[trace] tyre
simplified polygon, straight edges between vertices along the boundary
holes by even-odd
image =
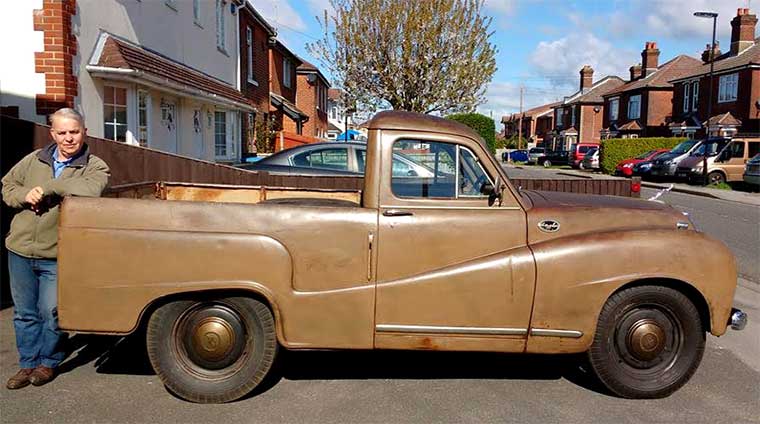
[[[543,161],[543,165],[546,169],[547,168],[551,167],[552,164],[550,160],[549,161],[548,159]]]
[[[709,184],[714,185],[720,184],[725,182],[726,181],[725,177],[721,172],[717,171],[713,171],[708,174],[708,180]]]
[[[578,165],[580,170],[585,170],[585,167],[582,161],[581,163],[580,161],[579,165]]]
[[[698,310],[687,297],[676,290],[659,286],[640,286],[623,290],[613,295],[602,308],[592,345],[588,353],[589,361],[598,378],[610,391],[623,398],[661,398],[670,395],[686,383],[695,372],[702,358],[705,344],[705,333]]]
[[[147,328],[146,343],[151,364],[164,385],[173,393],[186,400],[199,403],[221,403],[235,400],[251,392],[265,377],[272,366],[278,347],[273,316],[268,307],[259,301],[245,297],[231,297],[207,301],[182,300],[169,303],[156,310],[150,317]]]

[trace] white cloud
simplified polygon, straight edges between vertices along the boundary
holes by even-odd
[[[485,0],[484,5],[487,10],[491,12],[500,17],[507,17],[511,16],[514,12],[517,4],[516,0]]]
[[[649,0],[643,3],[645,20],[648,30],[657,35],[686,37],[693,36],[702,36],[709,39],[712,32],[712,20],[693,16],[694,11],[709,11],[718,12],[717,32],[719,37],[730,36],[731,31],[730,22],[736,14],[738,8],[747,7],[747,0],[723,0],[719,1],[709,0]]]
[[[287,0],[248,0],[258,12],[272,25],[276,27],[283,25],[298,31],[304,31],[308,29],[302,18],[300,16]]]
[[[595,81],[609,75],[617,75],[623,77],[627,74],[627,70],[631,63],[631,58],[636,57],[634,52],[629,52],[605,40],[600,39],[588,32],[570,33],[562,38],[552,41],[543,41],[539,43],[529,58],[529,62],[534,69],[537,75],[545,78],[554,86],[573,87],[577,88],[579,84],[579,71],[585,65],[589,65],[595,70],[594,77]]]

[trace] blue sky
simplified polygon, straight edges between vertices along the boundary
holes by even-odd
[[[502,115],[518,112],[520,85],[525,86],[524,109],[557,100],[576,91],[579,83],[579,69],[587,63],[595,69],[594,80],[612,74],[628,79],[628,67],[641,61],[640,53],[647,41],[656,41],[660,50],[660,64],[679,54],[687,54],[698,58],[711,38],[712,20],[693,17],[692,13],[700,9],[719,12],[717,36],[722,52],[730,48],[730,22],[739,7],[760,8],[760,0],[598,0],[576,1],[548,0],[486,0],[484,12],[493,18],[491,28],[494,32],[491,41],[498,48],[497,63],[498,70],[487,87],[486,102],[478,108],[480,112],[492,116],[498,122]],[[315,17],[330,9],[329,0],[248,0],[278,31],[278,37],[295,53],[318,66],[319,62],[306,51],[305,44],[320,37],[322,31]]]

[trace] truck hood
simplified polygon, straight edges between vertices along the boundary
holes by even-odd
[[[606,196],[586,194],[524,190],[522,194],[532,206],[527,210],[529,243],[536,243],[557,238],[593,233],[616,231],[666,229],[682,231],[684,227],[694,229],[688,217],[665,203],[615,196]]]
[[[692,168],[703,163],[704,157],[702,156],[689,156],[685,158],[679,163],[679,167],[684,168]],[[714,162],[715,155],[707,157],[708,166]]]

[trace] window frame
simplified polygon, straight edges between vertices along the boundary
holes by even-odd
[[[691,94],[690,90],[692,85],[691,82],[688,82],[683,84],[683,112],[689,112],[690,110],[690,104]]]
[[[697,80],[692,83],[692,111],[697,111],[698,107],[699,97],[699,80]]]
[[[201,7],[200,0],[193,0],[193,19],[195,24],[201,28],[203,28],[202,24]]]
[[[734,73],[722,75],[719,78],[718,103],[724,103],[733,102],[737,100],[738,96],[738,72],[734,72]]]
[[[628,119],[640,119],[641,115],[641,94],[637,94],[629,97],[628,107],[627,114]],[[636,108],[634,109],[631,104],[636,104]],[[632,113],[635,109],[635,117],[633,113]],[[634,99],[636,100],[634,103]]]
[[[103,84],[103,97],[102,108],[103,114],[102,118],[103,126],[103,138],[109,140],[130,144],[130,132],[129,125],[130,121],[129,110],[129,88],[125,86],[117,84]],[[113,108],[117,107],[123,109],[125,118],[123,123],[116,121],[116,115],[114,112],[114,120],[110,122],[105,120],[106,116],[105,108],[108,106]],[[124,104],[116,104],[115,102],[117,89],[120,90],[124,90]],[[105,93],[108,88],[114,90],[113,94],[114,102],[112,103],[106,103],[106,97]],[[124,140],[122,141],[117,139],[117,127],[124,126]],[[106,135],[106,129],[109,125],[113,125],[113,137],[109,139]]]
[[[137,99],[136,103],[137,109],[137,119],[136,140],[138,145],[144,147],[151,147],[152,133],[151,129],[152,119],[152,97],[149,91],[145,89],[137,89]],[[144,109],[145,115],[145,121],[143,126],[140,115],[141,109]],[[141,138],[141,133],[142,127],[144,127],[145,135],[145,142],[143,145]],[[140,99],[144,94],[145,104],[144,108],[141,108],[140,103]]]
[[[228,145],[227,140],[228,136],[227,121],[227,110],[214,110],[214,157],[217,159],[223,159],[229,157]],[[223,136],[223,146],[221,146],[224,150],[222,154],[219,153],[220,146],[218,142],[218,138],[219,134]],[[218,132],[218,128],[220,124],[224,127],[222,133]],[[219,115],[224,118],[220,121],[218,120]]]
[[[619,118],[619,104],[620,98],[618,97],[613,97],[612,99],[611,97],[609,102],[610,108],[608,118],[610,122],[616,122]],[[614,118],[613,115],[613,110],[614,112]]]
[[[218,50],[223,53],[227,55],[226,44],[226,31],[225,16],[226,0],[216,0],[216,45]]]
[[[283,56],[283,61],[282,65],[283,71],[283,86],[287,88],[292,88],[292,76],[293,70],[292,72],[293,67],[292,63],[288,57]]]
[[[247,56],[246,60],[247,70],[247,81],[253,84],[257,84],[257,81],[255,79],[253,65],[254,67],[253,49],[254,31],[251,26],[246,26],[246,40]]]

